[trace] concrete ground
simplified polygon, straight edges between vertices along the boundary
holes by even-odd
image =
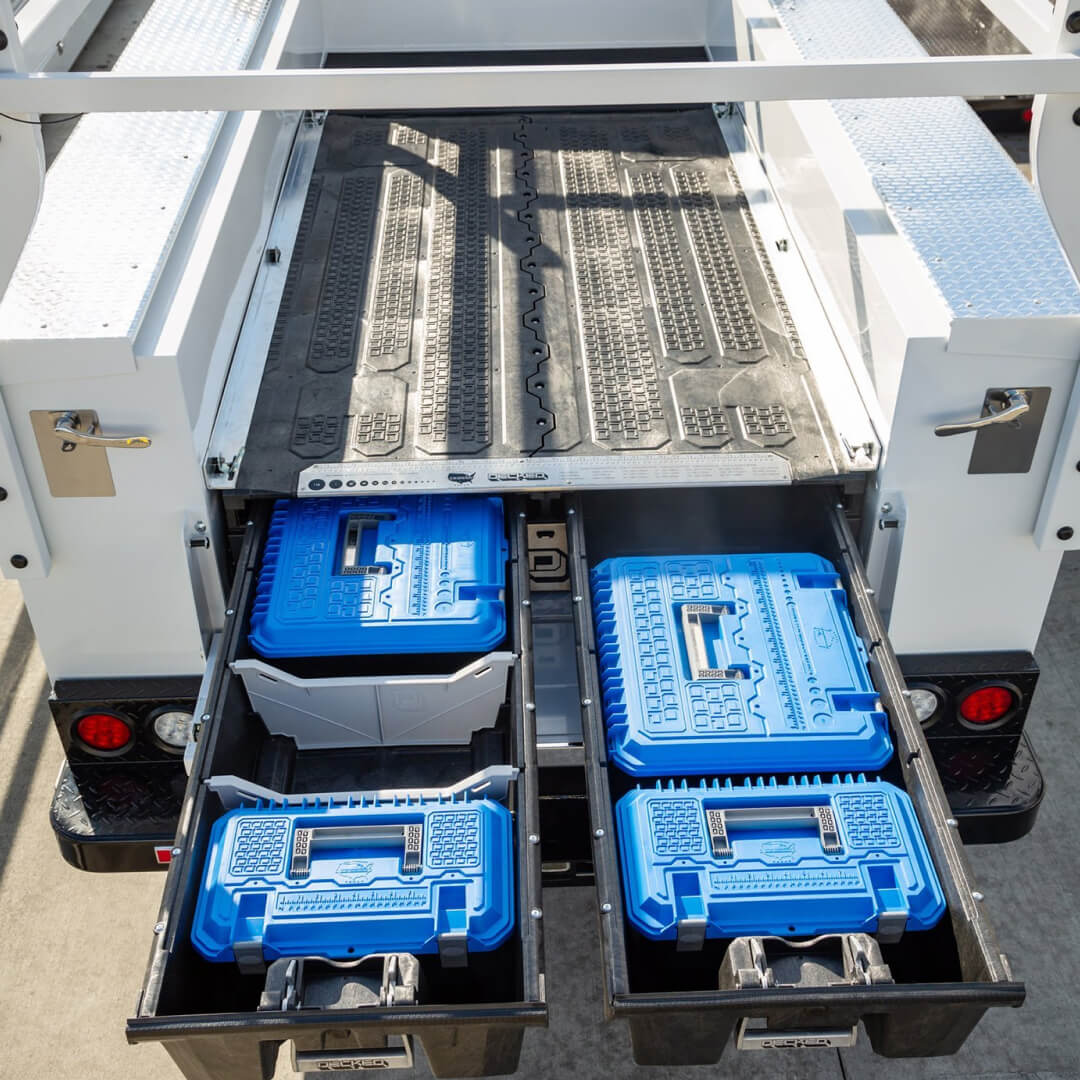
[[[595,937],[596,915],[592,890],[552,890],[545,896],[546,966],[551,1026],[527,1032],[519,1077],[565,1080],[604,1075],[653,1080],[697,1080],[710,1074],[781,1080],[908,1080],[955,1077],[971,1080],[1080,1080],[1080,909],[1080,869],[1074,832],[1080,819],[1073,794],[1080,765],[1075,705],[1080,699],[1080,552],[1065,559],[1037,653],[1044,672],[1029,729],[1046,773],[1048,792],[1035,833],[1005,847],[970,849],[978,881],[1016,975],[1029,986],[1025,1008],[990,1012],[959,1054],[950,1058],[892,1062],[874,1057],[864,1040],[855,1050],[735,1055],[730,1049],[717,1069],[635,1069],[624,1025],[602,1021],[599,949]],[[48,821],[49,801],[62,754],[46,704],[47,679],[16,585],[0,585],[0,1080],[133,1077],[139,1080],[175,1080],[180,1075],[159,1045],[126,1046],[123,1021],[134,1009],[150,945],[163,878],[162,874],[93,876],[72,869],[60,859]],[[150,0],[117,0],[76,66],[84,70],[107,69],[137,25]],[[54,157],[72,124],[57,124],[45,129],[48,158]],[[277,1080],[293,1076],[283,1055]]]

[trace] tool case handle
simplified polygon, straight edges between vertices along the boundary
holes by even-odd
[[[295,830],[289,869],[289,878],[302,879],[309,877],[312,851],[357,844],[376,845],[402,843],[402,874],[418,874],[422,869],[423,825],[416,824],[359,825],[346,826],[300,827]]]
[[[718,624],[720,617],[734,614],[731,604],[713,604],[689,603],[682,605],[680,612],[681,629],[686,646],[691,678],[693,681],[740,679],[744,677],[744,672],[737,668],[717,668],[711,658],[705,635],[705,624]]]
[[[799,829],[815,828],[825,854],[843,854],[843,849],[832,807],[815,805],[798,805],[773,807],[754,807],[723,809],[710,808],[705,811],[712,852],[714,858],[729,858],[733,856],[729,833],[739,830],[765,827]]]

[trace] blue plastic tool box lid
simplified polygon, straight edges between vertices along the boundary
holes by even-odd
[[[610,755],[620,768],[634,777],[878,769],[893,755],[888,722],[869,676],[864,646],[854,630],[841,580],[828,560],[811,554],[612,557],[591,571],[598,659]]]
[[[264,551],[250,624],[250,643],[264,657],[309,657],[434,652],[490,651],[506,637],[505,564],[507,556],[502,503],[498,497],[434,495],[279,500],[275,505]]]
[[[493,950],[510,935],[515,918],[511,813],[495,800],[442,798],[284,807],[263,805],[229,811],[214,823],[191,938],[199,952],[211,961],[235,960],[234,945],[260,950],[264,961],[290,956],[318,956],[330,959],[356,958],[372,952],[397,951],[419,954],[438,953],[440,934],[465,934],[469,951]]]
[[[704,937],[721,938],[750,935],[802,936],[829,933],[878,932],[895,940],[901,931],[930,929],[945,911],[945,900],[908,795],[888,783],[848,777],[827,783],[805,779],[779,784],[775,779],[732,785],[731,779],[688,786],[685,781],[630,791],[616,803],[616,819],[627,911],[632,924],[650,939],[673,940],[704,919]]]

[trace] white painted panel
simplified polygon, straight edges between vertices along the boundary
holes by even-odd
[[[640,0],[549,0],[541,4],[528,0],[405,0],[397,4],[381,0],[323,0],[323,16],[327,51],[398,51],[486,49],[520,49],[651,46],[706,44],[710,0],[666,0],[662,3],[645,3]]]
[[[1075,361],[993,355],[948,354],[941,342],[911,341],[906,355],[886,462],[878,478],[882,490],[902,493],[906,517],[889,627],[890,637],[898,653],[1034,649],[1060,561],[1060,552],[1039,550],[1033,531],[1077,366]],[[934,425],[978,413],[986,388],[1017,384],[1051,387],[1051,395],[1031,470],[1021,474],[970,475],[967,470],[975,434],[936,438]],[[889,542],[889,530],[872,530],[872,547]]]
[[[194,599],[185,534],[186,520],[209,519],[208,497],[201,483],[200,463],[194,454],[175,359],[144,360],[138,373],[66,382],[58,404],[57,384],[21,384],[4,391],[34,500],[54,560],[47,579],[23,582],[24,597],[51,679],[83,676],[194,674],[204,669],[203,636]],[[116,491],[115,497],[54,498],[50,494],[30,423],[29,410],[92,406],[99,414],[104,430],[146,432],[154,441],[148,450],[107,450]],[[219,623],[222,616],[219,586],[214,616]]]

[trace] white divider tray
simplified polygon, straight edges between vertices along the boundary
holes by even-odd
[[[474,731],[493,726],[507,693],[507,678],[516,658],[513,652],[491,652],[449,675],[384,675],[303,679],[255,659],[235,660],[230,667],[242,679],[253,709],[258,712],[270,733],[292,737],[300,750],[377,745],[456,745],[468,743]]]

